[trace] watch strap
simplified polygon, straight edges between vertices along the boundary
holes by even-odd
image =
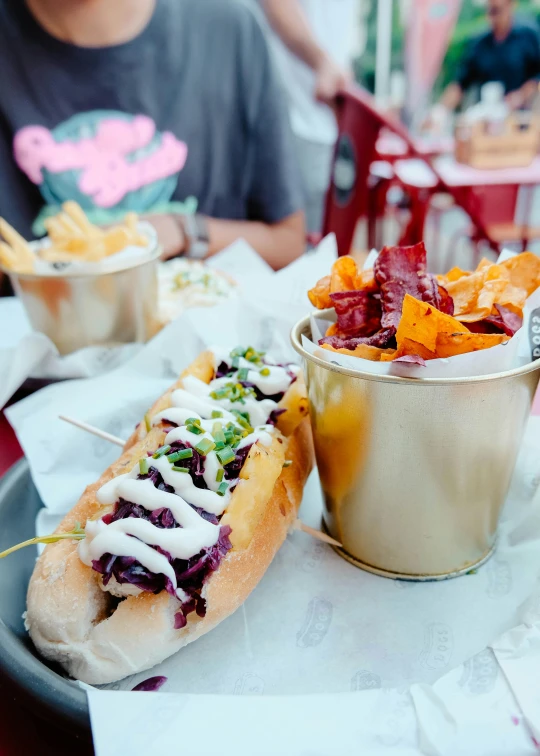
[[[209,237],[208,228],[205,216],[198,214],[193,215],[185,215],[181,216],[181,221],[187,243],[186,256],[193,259],[203,259],[208,255],[209,247]]]

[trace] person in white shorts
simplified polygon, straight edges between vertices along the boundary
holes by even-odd
[[[344,87],[351,77],[352,40],[359,11],[357,0],[261,0],[262,6],[275,33],[274,46],[277,60],[289,102],[289,109],[304,186],[307,231],[311,233],[320,232],[322,224],[326,191],[329,185],[333,151],[337,135],[337,124],[331,107],[339,90]]]

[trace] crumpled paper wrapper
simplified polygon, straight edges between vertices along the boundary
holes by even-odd
[[[493,374],[520,367],[540,357],[540,288],[527,299],[523,314],[523,326],[508,342],[491,348],[448,358],[428,360],[425,366],[396,362],[377,362],[324,349],[317,343],[323,338],[330,323],[335,321],[335,317],[330,321],[313,312],[310,317],[311,339],[302,335],[302,344],[308,353],[327,362],[339,365],[348,369],[357,370],[378,375],[392,375],[411,378],[428,379],[471,377]],[[363,268],[369,269],[373,267],[377,254],[370,253]],[[513,253],[505,251],[499,256],[499,261],[512,257]]]
[[[361,571],[340,558],[331,548],[298,531],[291,533],[261,582],[244,606],[210,633],[155,668],[99,690],[88,687],[96,756],[176,752],[180,748],[203,754],[327,756],[343,753],[497,756],[535,753],[540,730],[537,682],[540,671],[540,494],[540,418],[530,419],[503,518],[497,551],[489,562],[471,574],[447,582],[415,583],[389,580]],[[275,291],[254,280],[248,297],[210,310],[187,311],[126,363],[103,376],[50,386],[6,411],[29,459],[34,479],[47,508],[38,525],[44,531],[77,501],[85,485],[93,481],[118,455],[118,449],[58,420],[58,413],[70,414],[125,438],[153,401],[206,344],[227,346],[250,342],[281,360],[294,358],[289,341],[290,326],[306,312],[305,286],[319,275],[317,259],[302,259],[277,279]],[[308,524],[319,528],[322,502],[316,471],[308,481],[300,516]],[[161,692],[142,695],[127,693],[139,682],[158,673],[169,677]],[[329,262],[319,260],[324,274]]]

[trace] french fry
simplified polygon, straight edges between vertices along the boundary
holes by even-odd
[[[60,213],[56,218],[59,227],[64,237],[73,237],[84,238],[86,235],[73,219],[66,213]]]
[[[17,258],[17,268],[26,272],[33,271],[34,267],[35,257],[29,245],[23,237],[6,221],[0,217],[0,233],[10,246]]]
[[[82,209],[79,204],[73,201],[67,201],[62,206],[64,211],[86,236],[92,238],[101,237],[102,233],[101,229],[91,223]]]
[[[42,249],[39,254],[39,257],[43,260],[47,262],[53,263],[58,262],[66,262],[68,263],[73,262],[73,254],[69,252],[61,250],[54,246],[50,246]]]
[[[132,244],[136,246],[147,246],[148,242],[144,235],[140,234],[137,228],[138,220],[138,215],[133,212],[128,212],[124,218],[124,222],[130,233],[129,244]]]
[[[17,266],[17,257],[10,246],[5,243],[0,242],[0,263],[6,268],[13,270],[15,270]]]
[[[105,233],[103,241],[106,256],[114,254],[120,251],[130,244],[131,236],[129,230],[122,226],[118,226],[110,229]]]
[[[59,222],[57,217],[51,217],[44,220],[44,226],[47,232],[50,239],[55,242],[65,239],[65,230]]]
[[[60,240],[54,241],[53,246],[60,251],[69,253],[78,257],[86,255],[91,247],[91,243],[86,237],[62,237]]]

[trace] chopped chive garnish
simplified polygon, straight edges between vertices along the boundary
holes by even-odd
[[[228,488],[229,484],[227,481],[222,481],[219,486],[216,493],[221,496],[224,496]]]
[[[172,464],[177,461],[192,458],[193,456],[193,450],[190,448],[187,449],[179,450],[167,455],[168,461]]]
[[[223,387],[215,390],[210,393],[210,397],[215,400],[223,399],[227,398],[228,394],[228,392],[227,388]]]
[[[215,443],[209,439],[205,438],[196,444],[195,449],[203,456],[205,456],[211,451],[215,448]]]
[[[291,461],[293,460],[285,460],[283,464],[283,468],[286,468],[291,466],[293,462]]]
[[[189,473],[189,468],[173,465],[172,468],[173,471],[183,473]]]
[[[260,370],[260,375],[266,377],[270,375],[270,369],[267,367],[264,368]]]
[[[248,368],[240,368],[237,373],[237,377],[239,381],[247,381],[248,377]]]
[[[148,458],[143,458],[139,460],[139,469],[141,474],[144,475],[148,473],[149,469],[149,462]]]
[[[191,425],[200,426],[201,421],[200,420],[199,418],[188,418],[186,421],[186,425]]]
[[[231,446],[227,446],[222,449],[215,452],[220,462],[225,465],[231,462],[235,459],[236,455]]]
[[[188,431],[196,435],[200,435],[205,432],[199,427],[200,426],[190,424],[186,424],[186,427]]]
[[[235,355],[232,359],[232,367],[236,369],[239,367],[240,357],[241,356]]]
[[[216,482],[220,482],[223,480],[224,474],[224,470],[223,468],[219,468],[216,474]]]
[[[225,447],[226,443],[226,441],[216,441],[215,444],[215,449],[218,450],[222,449]]]
[[[211,415],[212,419],[222,418],[224,413],[218,410],[213,410]]]
[[[212,435],[216,443],[220,442],[224,443],[226,439],[224,433],[222,424],[218,422],[213,424]]]
[[[262,358],[266,353],[262,351],[260,352],[249,346],[244,355],[245,359],[253,363],[261,363]]]
[[[151,431],[151,427],[152,427],[150,418],[148,413],[144,415],[144,420],[147,433],[148,433]]]
[[[245,412],[241,412],[237,410],[232,410],[236,418],[238,423],[245,429],[252,433],[253,430],[250,421],[249,413]]]
[[[165,445],[156,450],[156,452],[151,456],[155,459],[157,459],[168,453],[171,449],[171,445]]]

